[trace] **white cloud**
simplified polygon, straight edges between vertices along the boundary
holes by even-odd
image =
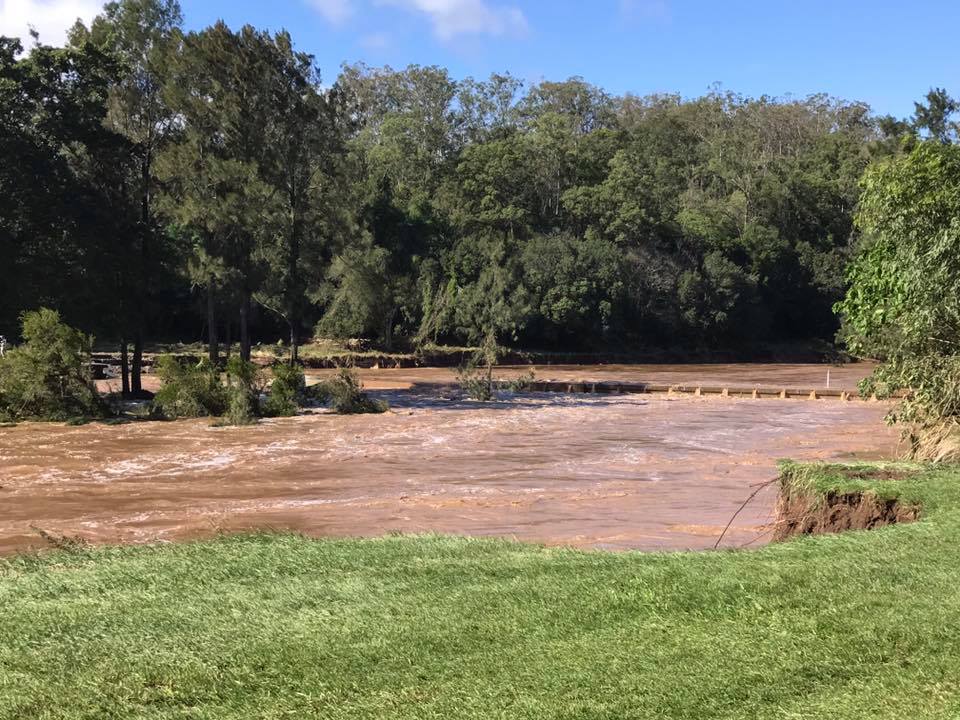
[[[378,0],[377,4],[397,6],[424,13],[430,20],[435,35],[442,40],[450,40],[459,35],[472,34],[486,34],[496,36],[525,34],[528,28],[527,20],[519,8],[512,6],[490,6],[483,0]]]
[[[354,8],[351,0],[308,0],[309,5],[319,12],[328,22],[334,25],[341,25],[351,18],[354,13]]]
[[[623,16],[628,19],[664,22],[669,22],[671,18],[671,11],[667,0],[620,0],[620,9]]]
[[[30,26],[39,32],[41,43],[51,45],[61,45],[65,42],[67,32],[75,23],[78,18],[88,24],[102,10],[102,3],[98,0],[0,0],[0,35],[19,37],[27,48],[32,44],[29,33]]]
[[[362,47],[368,50],[375,51],[384,50],[390,47],[392,43],[392,39],[389,33],[383,32],[375,32],[364,35],[360,38],[359,43]]]

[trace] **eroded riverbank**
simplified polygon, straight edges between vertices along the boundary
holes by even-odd
[[[443,393],[414,376],[415,391],[380,390],[394,409],[385,416],[344,417],[321,414],[266,422],[251,428],[212,428],[207,421],[74,427],[28,424],[0,431],[0,553],[44,545],[35,529],[107,543],[167,540],[256,528],[292,529],[315,535],[372,535],[390,532],[431,532],[505,536],[540,542],[602,548],[676,549],[712,547],[724,525],[757,483],[773,478],[777,458],[883,457],[894,453],[897,434],[883,425],[884,405],[870,403],[610,396],[604,397],[525,395],[495,406],[443,399]],[[736,521],[723,544],[731,546],[764,542],[775,501],[773,489],[761,493]],[[377,388],[379,378],[367,376],[368,385]]]

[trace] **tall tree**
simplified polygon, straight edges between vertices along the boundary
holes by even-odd
[[[9,326],[22,311],[44,304],[62,310],[73,323],[112,330],[118,315],[113,309],[122,294],[115,241],[133,226],[124,187],[128,143],[104,124],[106,98],[117,67],[111,58],[89,43],[67,48],[35,46],[27,56],[19,57],[20,43],[0,38],[0,147],[7,161],[0,170],[0,244],[6,250],[0,273],[0,329],[15,334]]]
[[[342,217],[343,181],[343,161],[347,128],[343,108],[344,98],[339,86],[325,93],[320,87],[320,78],[312,56],[294,51],[289,34],[279,33],[265,46],[271,57],[265,69],[270,75],[269,115],[265,138],[268,149],[259,162],[260,172],[276,194],[277,212],[274,234],[266,239],[262,252],[267,264],[266,280],[257,295],[258,301],[281,317],[288,326],[292,364],[297,362],[304,312],[309,293],[323,273]]]
[[[844,319],[844,333],[854,353],[883,360],[868,389],[886,397],[900,390],[908,391],[905,401],[894,413],[894,419],[930,427],[946,420],[955,422],[960,413],[960,201],[960,146],[931,141],[919,143],[909,153],[880,162],[865,175],[863,196],[857,218],[863,237],[850,270],[850,290],[838,308]]]
[[[204,257],[216,259],[223,265],[222,282],[212,272],[205,280],[209,306],[224,282],[238,297],[241,358],[249,361],[251,350],[250,318],[254,294],[260,290],[266,272],[261,248],[274,233],[281,210],[277,191],[264,177],[263,168],[274,150],[263,141],[270,136],[275,88],[272,84],[273,42],[269,34],[247,26],[234,34],[222,21],[207,29],[185,35],[177,55],[172,60],[165,96],[180,123],[177,140],[162,157],[162,172],[170,192],[166,206],[172,220],[200,239]]]
[[[121,69],[111,90],[106,121],[109,126],[129,140],[134,173],[130,180],[130,191],[136,198],[139,208],[139,225],[129,239],[129,246],[124,258],[131,295],[122,299],[125,316],[130,319],[120,327],[120,348],[123,361],[123,389],[138,394],[142,392],[142,362],[144,339],[154,309],[156,290],[156,266],[161,255],[158,236],[158,220],[154,204],[155,170],[156,158],[170,135],[174,118],[163,97],[163,87],[173,34],[182,24],[182,14],[178,0],[118,0],[106,4],[101,15],[94,19],[88,32],[83,26],[76,26],[71,36],[71,43],[92,42],[119,60]],[[133,340],[133,359],[128,386],[126,363],[129,339]]]
[[[960,109],[960,103],[941,88],[933,88],[926,94],[925,103],[915,103],[915,112],[913,123],[916,128],[926,132],[927,136],[944,144],[956,142],[960,133],[960,123],[951,119]]]

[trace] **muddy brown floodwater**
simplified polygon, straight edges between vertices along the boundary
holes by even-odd
[[[840,366],[825,364],[687,364],[597,365],[591,366],[557,365],[508,366],[497,369],[496,374],[506,379],[534,370],[537,380],[646,382],[656,384],[712,385],[748,388],[759,387],[771,387],[791,389],[855,389],[858,382],[870,374],[875,366],[869,363],[853,363]],[[380,368],[357,370],[368,387],[379,389],[402,389],[416,386],[453,384],[456,380],[456,368],[419,368],[411,369]],[[312,370],[307,373],[316,377],[330,376],[335,370]]]
[[[452,377],[447,370],[371,371],[365,375],[369,387],[415,388],[375,391],[392,405],[389,415],[352,417],[313,414],[241,428],[212,428],[208,421],[75,426],[28,424],[0,430],[0,553],[45,545],[35,529],[107,543],[170,540],[255,528],[294,530],[318,536],[366,536],[394,532],[433,532],[508,537],[547,543],[611,549],[675,549],[712,547],[725,524],[757,484],[775,477],[777,458],[816,459],[889,456],[896,451],[896,433],[881,422],[886,408],[881,403],[795,400],[749,400],[659,396],[519,395],[497,405],[459,401],[443,384]],[[758,383],[806,386],[826,372],[825,366],[743,366],[738,376],[735,366],[681,366],[657,372],[679,374],[668,382],[711,382],[723,371],[740,386]],[[725,547],[764,543],[775,500],[774,488],[767,489],[740,514],[724,541]],[[540,368],[540,378],[658,380],[649,369],[605,367],[572,369]]]

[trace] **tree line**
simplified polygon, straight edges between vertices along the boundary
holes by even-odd
[[[573,349],[740,346],[762,341],[831,340],[838,327],[832,309],[847,289],[845,270],[859,236],[854,221],[864,171],[873,161],[902,153],[912,138],[950,136],[956,104],[943,90],[932,91],[910,120],[876,116],[866,104],[817,95],[802,99],[748,98],[716,89],[699,98],[614,96],[580,78],[526,85],[508,73],[458,81],[440,67],[377,68],[345,64],[332,84],[324,84],[312,56],[296,49],[290,34],[216,25],[187,32],[177,0],[121,0],[109,3],[89,27],[77,23],[63,48],[0,37],[0,312],[0,333],[15,337],[21,312],[42,306],[56,309],[70,323],[117,343],[123,363],[124,391],[139,392],[146,339],[203,337],[216,364],[223,344],[238,341],[245,361],[256,338],[286,337],[294,362],[304,337],[369,337],[388,349],[398,343],[463,343]]]

